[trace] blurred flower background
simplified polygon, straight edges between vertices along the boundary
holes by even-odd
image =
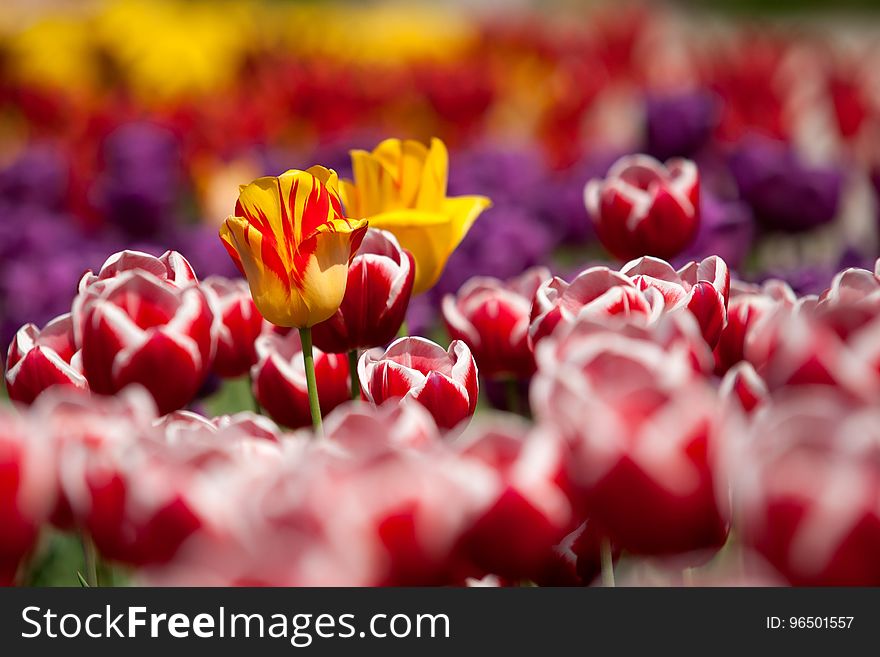
[[[604,174],[617,156],[630,152],[692,157],[701,165],[704,222],[687,258],[718,254],[742,277],[782,276],[801,292],[821,291],[840,264],[870,263],[877,254],[876,203],[880,118],[879,50],[868,23],[848,13],[773,12],[770,16],[731,11],[748,3],[557,3],[550,12],[526,3],[189,2],[122,0],[107,2],[6,2],[0,15],[0,337],[5,345],[24,321],[41,324],[64,311],[82,270],[98,267],[107,253],[130,247],[156,254],[176,248],[192,262],[199,276],[235,273],[215,236],[243,181],[320,161],[349,177],[348,149],[369,148],[386,136],[444,139],[452,154],[450,194],[483,194],[495,203],[467,236],[432,293],[416,300],[410,318],[417,328],[435,323],[440,299],[475,274],[510,277],[539,263],[560,271],[603,256],[583,206],[583,183]]]
[[[264,330],[244,288],[223,280],[239,276],[216,234],[235,205],[239,183],[319,163],[351,179],[350,149],[370,149],[387,137],[444,141],[450,152],[448,196],[481,195],[493,201],[451,256],[437,285],[408,304],[409,335],[464,339],[478,329],[467,303],[502,288],[511,317],[506,334],[473,351],[497,371],[533,374],[532,343],[543,335],[527,335],[531,296],[552,273],[573,282],[566,291],[580,307],[593,302],[575,289],[588,265],[619,267],[597,239],[606,217],[589,216],[583,193],[587,180],[617,177],[610,166],[622,156],[641,152],[662,160],[689,158],[700,170],[690,187],[700,224],[685,249],[672,248],[671,265],[701,262],[699,276],[642,262],[616,276],[637,281],[645,313],[683,303],[694,313],[711,348],[728,317],[755,298],[785,306],[784,295],[819,295],[846,266],[872,270],[880,251],[880,41],[872,2],[375,2],[216,0],[19,1],[0,7],[0,343],[7,345],[27,322],[39,327],[67,312],[85,270],[99,271],[108,255],[128,248],[159,256],[171,248],[186,257],[209,296],[223,297],[226,328],[249,324],[247,346],[226,340],[225,368],[239,376],[257,361],[258,400],[277,418],[308,418],[302,375],[289,366],[302,347],[295,336]],[[331,553],[311,537],[304,556],[288,573],[231,573],[223,582],[411,583],[458,580],[425,556],[419,569],[371,579],[367,562]],[[418,498],[425,506],[449,488],[464,496],[458,480],[516,443],[514,461],[536,450],[535,430],[516,426],[504,437],[478,427],[453,469],[435,461],[406,472],[437,487]],[[632,553],[717,548],[728,532],[713,502],[705,503],[695,526],[670,513],[668,524],[682,523],[679,544],[659,546],[632,526],[614,528]],[[558,581],[560,564],[498,563],[488,545],[503,541],[489,512],[460,539],[480,571],[548,583]],[[544,507],[537,535],[555,539],[572,529],[579,577],[588,584],[598,573],[596,520],[572,528]],[[213,477],[191,473],[193,454],[159,454],[146,440],[137,461],[120,464],[119,481],[127,481],[139,464],[196,478],[208,496]],[[219,391],[216,371],[204,385],[194,409],[231,413],[251,404],[247,387]],[[318,353],[331,408],[346,399],[357,374],[340,356]],[[217,582],[195,565],[208,548],[201,544],[164,571],[149,572],[148,582]],[[540,406],[597,404],[556,390],[549,347],[538,358]],[[103,527],[89,526],[104,555],[143,566],[152,545],[124,546]],[[663,389],[672,409],[709,393],[686,376]],[[166,501],[181,543],[195,528],[174,498]],[[740,369],[728,382],[740,397],[767,393]],[[746,502],[753,508],[769,508],[784,495],[769,483]],[[134,279],[124,285],[163,309],[183,307],[186,291],[171,300],[150,297]],[[589,465],[572,487],[593,500],[602,494]],[[244,491],[261,462],[283,456],[258,454],[232,480]],[[480,392],[482,405],[505,406],[505,391],[490,380]],[[679,286],[683,300],[649,293],[655,277]],[[848,398],[814,413],[831,423],[848,415]],[[880,579],[843,570],[827,581],[878,583]],[[164,421],[179,432],[196,431],[197,420],[183,416]],[[821,576],[791,567],[789,582],[824,583]],[[708,310],[692,291],[701,284],[722,302]],[[584,463],[596,464],[589,438],[564,437],[581,445]],[[293,494],[280,475],[260,494]],[[476,403],[472,379],[460,404],[466,417]],[[108,410],[66,411],[86,424]],[[214,508],[199,511],[201,525],[222,524]],[[373,468],[377,479],[404,466],[396,461]],[[91,293],[98,303],[114,303],[110,286]],[[693,327],[677,327],[659,341],[667,346]],[[741,338],[734,358],[716,369],[720,375],[744,356]],[[804,397],[774,411],[781,416],[810,401]],[[361,536],[354,520],[336,541]],[[606,526],[633,515],[616,507]],[[199,364],[188,385],[196,388],[207,363]],[[66,372],[76,355],[58,348]],[[353,432],[341,420],[334,429],[341,439]],[[431,524],[455,524],[458,518],[431,516]],[[220,538],[211,532],[197,535],[209,547]],[[351,484],[353,474],[344,469],[330,474]],[[691,455],[702,476],[708,457]],[[828,469],[858,469],[855,458]],[[233,556],[253,546],[223,546]],[[477,276],[501,279],[493,282],[464,283]],[[216,422],[200,432],[230,431]],[[759,455],[768,472],[775,456]],[[53,581],[49,563],[39,581]],[[302,456],[284,455],[285,469]],[[620,289],[620,281],[589,284]],[[269,525],[246,529],[261,537]],[[554,309],[553,289],[542,312]],[[227,442],[210,450],[236,452]],[[874,526],[868,545],[880,546]],[[761,373],[772,389],[773,371]],[[521,390],[506,391],[524,404]],[[410,557],[415,546],[397,546]]]

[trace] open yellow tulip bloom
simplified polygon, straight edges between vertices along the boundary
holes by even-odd
[[[345,292],[349,264],[367,229],[367,220],[345,218],[340,201],[337,174],[333,171],[317,166],[304,171],[290,170],[277,177],[262,177],[241,188],[234,214],[226,219],[220,230],[220,236],[231,256],[248,280],[253,298],[261,314],[269,321],[279,326],[306,328],[328,319],[339,308]]]
[[[430,148],[415,140],[386,139],[371,152],[360,150],[351,151],[354,182],[342,181],[340,190],[345,207],[350,214],[368,218],[371,226],[392,232],[404,248],[411,252],[415,261],[414,293],[421,293],[431,288],[440,276],[450,255],[463,239],[478,216],[492,204],[488,198],[480,196],[447,197],[448,152],[440,139],[432,139]]]

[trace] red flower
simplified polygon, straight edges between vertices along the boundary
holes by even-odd
[[[748,433],[737,431],[731,442],[741,448],[731,462],[731,480],[737,518],[743,523],[739,530],[746,544],[759,552],[795,585],[816,586],[880,586],[880,506],[877,499],[880,486],[880,416],[874,406],[857,404],[831,391],[813,388],[789,391],[761,412],[753,415]]]
[[[69,464],[79,461],[81,452],[90,453],[117,444],[127,444],[149,429],[156,418],[156,409],[152,397],[142,388],[133,386],[112,397],[89,396],[73,393],[67,388],[57,388],[43,395],[31,406],[30,411],[34,424],[43,428],[53,441],[53,450],[57,455],[58,475],[59,481],[64,478],[65,470]],[[66,495],[64,486],[59,486],[60,494],[51,516],[51,523],[66,531],[75,527],[75,520],[70,502]],[[81,490],[81,485],[68,487],[75,492]]]
[[[559,278],[555,277],[543,283],[536,292],[532,307],[529,331],[529,339],[533,346],[543,338],[551,334],[560,323],[571,323],[578,318],[587,318],[601,321],[606,318],[616,316],[636,318],[644,324],[653,321],[663,313],[664,305],[662,296],[657,293],[646,293],[634,284],[630,277],[605,267],[591,267],[577,275],[570,284]]]
[[[284,337],[271,330],[256,340],[258,361],[251,369],[254,395],[261,407],[278,423],[294,428],[304,427],[311,423],[306,378],[302,355],[302,348],[298,332],[291,332]],[[316,378],[322,414],[326,414],[351,397],[348,359],[343,355],[325,353],[315,348],[314,353]]]
[[[88,383],[82,373],[81,356],[74,343],[71,316],[66,314],[53,319],[41,330],[31,323],[20,328],[9,347],[5,375],[7,390],[11,400],[30,405],[37,396],[45,390],[57,386],[64,386],[88,392]]]
[[[645,554],[666,554],[721,546],[727,535],[727,523],[721,508],[725,499],[716,497],[711,434],[717,398],[695,370],[688,343],[679,341],[668,346],[610,330],[571,334],[571,343],[561,349],[552,343],[567,337],[553,335],[537,352],[539,371],[531,386],[532,405],[539,420],[552,424],[568,439],[572,450],[570,476],[583,495],[582,504],[605,529],[613,544],[629,552]]]
[[[394,448],[428,449],[434,445],[441,439],[434,419],[426,409],[419,404],[399,404],[393,399],[377,406],[356,401],[342,405],[325,419],[324,430],[326,439],[351,453],[364,454],[374,453]]]
[[[732,399],[736,401],[741,409],[748,413],[752,412],[755,408],[769,398],[769,392],[766,385],[749,362],[742,361],[730,369],[725,375],[720,385],[719,392],[722,398]]]
[[[162,414],[181,408],[190,402],[198,391],[210,368],[216,343],[213,312],[205,294],[194,282],[182,287],[170,284],[143,270],[126,270],[111,278],[101,279],[83,286],[74,306],[75,329],[80,331],[83,369],[92,391],[101,394],[112,394],[133,383],[141,384],[152,394]]]
[[[756,321],[780,304],[790,308],[796,302],[796,296],[789,286],[782,281],[770,280],[760,287],[736,281],[732,283],[727,313],[727,324],[722,331],[715,350],[717,372],[723,373],[745,358],[745,347],[750,332]]]
[[[368,352],[362,355],[358,365],[358,373],[364,398],[379,405],[388,399],[399,398],[404,402],[418,401],[429,411],[441,429],[450,429],[472,416],[475,411],[479,387],[476,364],[465,342],[454,340],[446,351],[439,345],[421,337],[398,338],[384,353]]]
[[[167,250],[162,256],[156,257],[139,251],[125,250],[112,255],[104,262],[97,276],[90,271],[85,273],[79,283],[80,291],[96,282],[111,279],[123,272],[134,270],[146,271],[166,283],[180,287],[186,287],[198,280],[190,264],[179,252]]]
[[[665,165],[647,155],[630,155],[620,159],[612,166],[604,180],[590,180],[583,192],[587,209],[595,225],[598,238],[609,252],[623,261],[646,255],[667,258],[675,257],[694,240],[699,224],[699,173],[693,161],[682,159],[669,160]]]
[[[232,415],[225,415],[207,418],[191,411],[176,411],[165,416],[156,422],[155,426],[160,427],[169,441],[175,443],[188,439],[191,435],[202,436],[210,436],[211,442],[220,442],[223,436],[231,435],[263,440],[272,443],[280,443],[282,435],[279,427],[268,417],[247,411],[238,412]]]
[[[409,252],[402,249],[394,235],[389,232],[375,229],[369,229],[349,267],[345,296],[340,307],[331,318],[312,327],[314,345],[328,353],[345,353],[349,351],[385,345],[395,338],[404,320],[412,290],[415,273],[413,257]]]
[[[665,261],[651,257],[642,257],[627,264],[621,269],[621,273],[629,276],[639,289],[655,288],[663,295],[667,311],[685,307],[697,318],[706,342],[713,347],[718,341],[727,320],[727,308],[730,289],[730,276],[726,263],[716,255],[697,263],[692,262],[677,271]]]
[[[450,336],[466,343],[472,351],[482,374],[487,377],[511,376],[524,379],[530,377],[535,368],[534,358],[528,342],[528,332],[532,301],[539,287],[551,278],[550,272],[544,267],[535,267],[506,282],[491,277],[475,277],[466,282],[455,296],[446,294],[442,303],[442,312]]]
[[[218,317],[218,342],[212,370],[218,375],[225,378],[237,377],[247,373],[250,368],[257,360],[255,341],[263,330],[265,321],[254,304],[247,282],[242,279],[232,280],[217,276],[211,276],[202,283],[202,288],[208,292],[214,304],[214,310]]]
[[[19,564],[35,545],[41,525],[46,521],[55,503],[56,483],[54,472],[54,454],[37,425],[28,422],[8,409],[0,408],[0,587],[13,584]]]
[[[745,355],[772,393],[786,387],[819,385],[833,387],[846,392],[855,398],[868,400],[880,398],[880,314],[863,305],[845,303],[838,305],[822,302],[817,307],[815,298],[800,299],[793,307],[779,306],[762,316],[749,331],[745,347]]]
[[[461,548],[465,556],[484,573],[493,573],[509,579],[533,579],[541,573],[552,556],[553,549],[571,527],[573,516],[566,485],[566,445],[548,426],[531,431],[523,422],[496,421],[481,426],[457,442],[455,446],[464,459],[472,459],[489,467],[494,476],[493,494],[486,499],[485,505],[461,540]]]

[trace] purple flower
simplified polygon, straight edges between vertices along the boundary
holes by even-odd
[[[680,93],[648,96],[645,101],[646,139],[646,149],[648,153],[662,160],[677,156],[691,157],[697,153],[709,140],[718,121],[719,113],[719,99],[707,89]]]
[[[107,221],[128,236],[141,237],[160,235],[174,222],[174,207],[180,196],[182,185],[182,171],[178,141],[171,131],[150,123],[130,123],[119,128],[108,137],[104,145],[104,168],[92,191],[95,204],[104,214]]]
[[[755,227],[751,209],[741,201],[723,199],[703,189],[701,195],[701,221],[695,241],[682,255],[675,259],[677,267],[693,260],[699,261],[708,256],[719,255],[731,269],[738,269],[744,261],[752,245],[755,233]]]
[[[23,152],[15,162],[0,173],[0,202],[4,206],[26,206],[54,210],[61,208],[68,190],[69,174],[66,161],[58,149],[46,144],[32,146]]]
[[[751,207],[757,220],[766,228],[792,232],[806,231],[829,222],[836,217],[843,184],[843,172],[835,166],[812,166],[801,160],[791,147],[782,142],[759,137],[751,137],[743,140],[729,159],[730,169],[737,183],[742,197]]]
[[[487,143],[482,143],[470,149],[451,153],[448,186],[449,195],[481,194],[492,198],[494,205],[514,204],[531,208],[540,197],[540,186],[546,177],[546,173],[541,154],[531,149],[506,147]]]
[[[476,275],[488,275],[503,279],[511,277],[536,264],[542,264],[548,260],[555,241],[549,231],[537,221],[533,215],[514,206],[493,206],[473,226],[464,240],[450,257],[444,272],[435,288],[440,295],[447,292],[454,292],[468,279]]]
[[[69,309],[80,275],[88,268],[96,265],[89,258],[99,246],[92,240],[87,240],[76,228],[72,217],[34,205],[18,204],[3,209],[3,218],[0,222],[0,343],[5,348],[16,329],[28,322],[42,324]]]
[[[758,279],[758,282],[773,278],[782,280],[788,283],[797,295],[820,294],[829,287],[835,275],[846,268],[854,267],[873,270],[874,264],[872,259],[866,257],[855,249],[848,246],[841,254],[837,261],[833,263],[813,264],[804,265],[785,270],[775,269],[764,271]]]
[[[185,256],[191,264],[200,280],[212,275],[218,275],[236,279],[240,274],[219,238],[217,229],[207,225],[197,225],[178,230],[176,234],[169,238],[169,245],[165,246],[159,253],[171,248],[177,250]]]

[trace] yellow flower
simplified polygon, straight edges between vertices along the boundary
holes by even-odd
[[[344,296],[350,260],[356,252],[367,229],[367,221],[345,218],[338,192],[338,180],[335,171],[316,166],[304,171],[290,170],[277,177],[261,177],[241,187],[234,215],[227,218],[220,230],[220,237],[235,262],[248,280],[253,298],[262,315],[278,326],[305,328],[326,320],[336,312]]]
[[[413,293],[421,293],[431,288],[440,276],[450,255],[462,240],[479,214],[492,204],[488,198],[480,196],[447,197],[448,152],[442,141],[433,138],[429,148],[417,141],[410,140],[386,139],[371,152],[352,150],[354,182],[341,181],[341,193],[347,211],[354,216],[367,217],[372,227],[388,230],[396,236],[403,247],[411,252],[416,263]]]

